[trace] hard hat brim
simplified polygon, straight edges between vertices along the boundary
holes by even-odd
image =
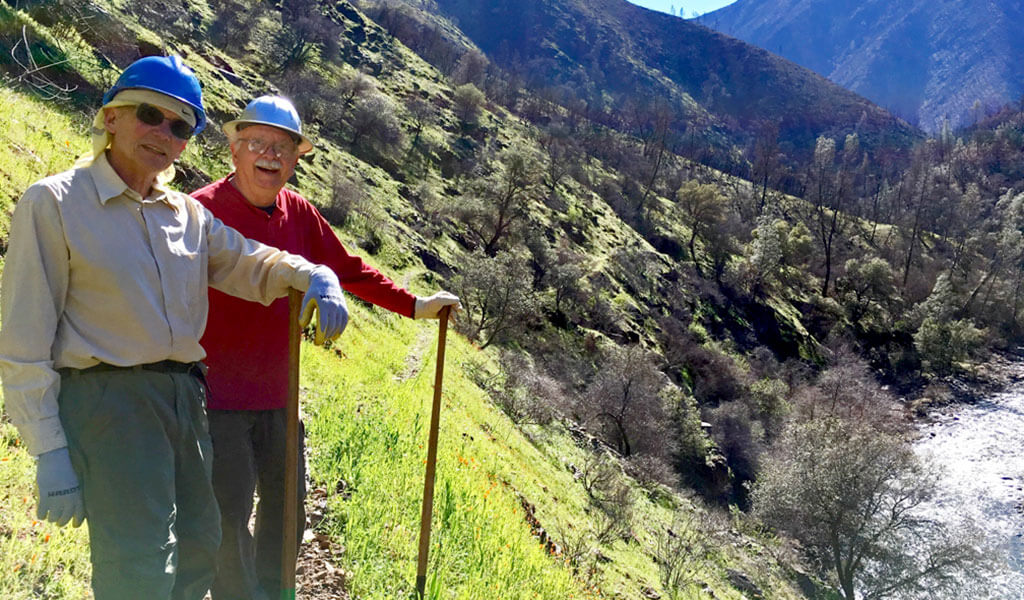
[[[287,132],[300,138],[298,145],[298,153],[304,154],[312,150],[314,147],[311,141],[299,131],[283,126],[277,123],[266,121],[247,119],[237,119],[225,123],[222,127],[223,131],[229,138],[237,132],[238,125],[246,124],[247,125],[263,125],[273,127]]]

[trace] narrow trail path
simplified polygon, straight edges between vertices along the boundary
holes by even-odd
[[[325,535],[314,532],[315,526],[323,517],[326,510],[326,491],[321,489],[310,489],[306,499],[306,510],[309,523],[299,550],[300,554],[296,574],[297,598],[304,600],[349,600],[350,596],[346,590],[349,574],[335,564],[344,552],[343,545]],[[418,375],[423,369],[424,356],[429,350],[436,337],[434,328],[422,327],[410,347],[402,371],[393,376],[395,380],[400,382],[408,380]]]
[[[336,566],[344,552],[343,544],[315,531],[316,525],[323,519],[326,509],[326,491],[319,488],[310,489],[307,481],[308,494],[306,500],[307,527],[300,545],[296,571],[296,598],[303,600],[350,600],[347,590],[347,580],[351,574]],[[415,377],[422,371],[424,357],[436,339],[435,328],[423,327],[419,331],[407,354],[402,371],[393,376],[395,380],[401,382]],[[254,528],[254,518],[250,523],[250,531]],[[306,390],[302,390],[300,394],[305,395]]]
[[[419,374],[423,367],[423,357],[429,351],[431,344],[435,342],[436,336],[434,328],[421,328],[418,332],[415,341],[411,346],[405,360],[403,369],[393,377],[397,381],[402,382],[414,377]]]

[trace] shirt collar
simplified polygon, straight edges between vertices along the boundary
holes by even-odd
[[[123,195],[137,202],[143,201],[142,196],[130,188],[119,176],[109,163],[105,151],[96,157],[96,158],[88,168],[94,180],[101,205],[106,205],[108,201],[116,197]],[[155,180],[148,200],[162,202],[177,210],[170,188]]]

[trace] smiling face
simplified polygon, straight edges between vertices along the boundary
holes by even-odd
[[[294,172],[298,159],[297,145],[290,134],[281,129],[266,125],[251,125],[238,131],[235,139],[231,146],[232,156],[236,172],[233,183],[251,204],[264,208],[273,204],[278,193]]]
[[[185,148],[187,142],[174,136],[170,131],[171,123],[179,117],[170,111],[157,107],[164,115],[164,120],[159,125],[149,125],[137,119],[135,105],[104,109],[104,124],[111,137],[108,156],[110,164],[126,184],[144,196],[148,194],[150,188],[157,175],[171,165]]]

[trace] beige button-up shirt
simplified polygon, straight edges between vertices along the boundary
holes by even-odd
[[[207,321],[207,286],[264,304],[286,294],[289,287],[307,290],[314,265],[298,257],[247,239],[218,220],[198,202],[187,195],[157,186],[146,199],[126,186],[103,155],[89,166],[47,177],[29,187],[14,210],[0,296],[0,375],[3,381],[5,407],[31,454],[35,455],[67,445],[58,415],[59,367],[85,368],[101,362],[124,367],[169,359],[184,362],[199,361],[206,356],[199,342]]]

